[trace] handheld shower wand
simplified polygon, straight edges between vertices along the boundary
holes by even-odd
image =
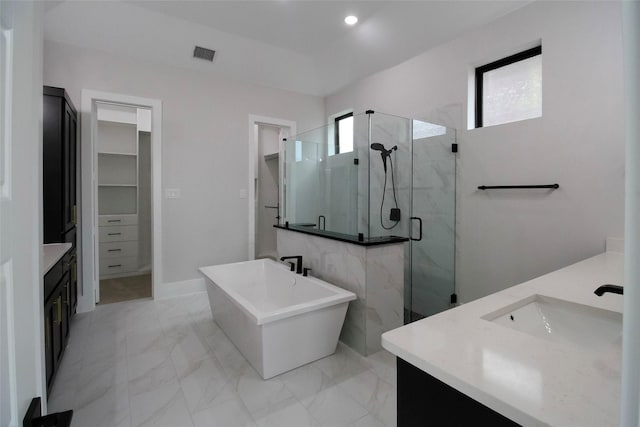
[[[380,209],[380,222],[382,227],[386,230],[390,230],[397,226],[400,220],[400,211],[397,200],[394,175],[393,160],[390,156],[392,152],[398,149],[397,145],[395,145],[389,149],[386,149],[382,143],[371,143],[371,150],[380,151],[384,169],[384,181]],[[392,189],[395,206],[395,208],[391,208],[390,215],[390,220],[394,222],[394,224],[388,227],[383,223],[383,209],[385,198],[387,183],[387,159],[388,157],[391,167],[391,175]]]
[[[380,151],[384,169],[385,173],[387,172],[387,163],[386,161],[387,159],[393,151],[397,150],[397,145],[393,146],[391,149],[387,150],[382,143],[372,143],[370,147],[374,150],[379,151]]]

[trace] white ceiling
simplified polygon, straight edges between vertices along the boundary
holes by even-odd
[[[273,87],[314,95],[327,95],[359,79],[395,65],[527,4],[532,0],[414,1],[391,0],[385,1],[275,0],[193,1],[189,0],[76,1],[67,0],[48,7],[45,19],[45,38],[50,40],[200,71]],[[217,50],[216,60],[212,64],[191,58],[195,44]],[[359,16],[359,23],[352,28],[342,22],[347,13]]]
[[[386,6],[384,1],[285,1],[166,1],[130,0],[130,2],[147,9],[184,19],[188,21],[251,39],[258,40],[303,54],[314,54],[320,51],[329,43],[345,37],[353,27],[345,26],[344,17],[351,14],[357,15],[361,23]]]

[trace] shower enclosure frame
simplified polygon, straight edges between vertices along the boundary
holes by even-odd
[[[375,181],[372,176],[376,169],[385,169],[378,156],[371,156],[378,147],[372,148],[375,144],[382,143],[389,156],[401,155],[404,143],[405,157],[410,156],[410,182],[398,182],[399,192],[404,184],[409,186],[408,203],[401,202],[403,220],[408,217],[408,226],[396,229],[400,234],[411,239],[405,245],[404,324],[409,323],[445,310],[457,304],[456,273],[457,175],[458,147],[455,129],[413,119],[367,110],[367,122],[368,178],[368,214],[369,238],[377,234],[371,227],[377,227],[380,220],[377,214],[378,208],[375,193]],[[386,132],[391,127],[405,127],[406,135],[404,141],[400,132],[391,133],[399,139],[381,141],[376,134],[376,117]],[[430,213],[422,203],[430,191],[440,195],[435,212]],[[445,235],[444,241],[434,242],[434,229]],[[438,181],[443,185],[440,189],[429,182],[425,183],[425,173],[429,181]],[[396,168],[402,170],[402,158],[396,160]],[[430,162],[432,167],[422,169],[421,165]],[[386,190],[388,198],[393,190],[389,185]],[[444,215],[444,223],[436,224],[435,218],[442,220]],[[384,213],[391,212],[385,206]],[[425,264],[430,268],[426,271]]]

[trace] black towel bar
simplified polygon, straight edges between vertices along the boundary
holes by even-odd
[[[479,190],[498,189],[545,189],[543,188],[552,189],[558,189],[560,184],[545,184],[543,185],[523,185],[501,186],[487,186],[483,185],[478,187]]]

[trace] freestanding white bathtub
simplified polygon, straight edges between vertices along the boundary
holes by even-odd
[[[345,317],[349,301],[356,299],[355,294],[313,277],[304,277],[289,271],[289,267],[269,259],[203,267],[198,270],[207,278],[207,291],[214,320],[261,376],[267,379],[334,353]]]

